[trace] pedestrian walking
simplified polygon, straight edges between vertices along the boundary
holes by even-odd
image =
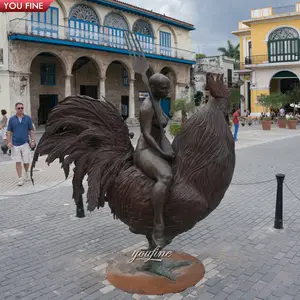
[[[30,153],[30,148],[35,147],[34,130],[31,117],[25,114],[24,113],[24,104],[19,102],[15,104],[16,114],[9,119],[7,130],[7,144],[10,150],[12,148],[12,156],[16,163],[16,169],[18,177],[18,185],[21,186],[25,183],[23,182],[29,180],[29,175],[28,173],[31,156]],[[22,162],[25,170],[24,178],[22,175]]]
[[[8,149],[7,142],[7,128],[8,122],[7,111],[4,109],[2,109],[1,112],[2,118],[0,122],[0,133],[2,138],[4,142],[4,143],[1,147],[3,154],[6,154]],[[11,151],[9,149],[9,156]]]
[[[240,109],[238,109],[234,112],[233,117],[233,121],[232,119],[234,126],[234,141],[237,141],[237,136],[239,128],[239,121]]]

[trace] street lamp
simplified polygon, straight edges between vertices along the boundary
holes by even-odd
[[[25,76],[22,76],[21,80],[20,78],[20,88],[21,94],[22,94],[27,86],[27,78]]]

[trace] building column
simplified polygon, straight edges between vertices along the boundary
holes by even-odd
[[[105,83],[106,77],[100,77],[99,82],[99,99],[105,100]],[[103,97],[104,99],[101,98]]]
[[[241,94],[240,103],[241,115],[244,116],[245,116],[244,109],[245,111],[245,94],[244,96],[245,85],[246,85],[244,81],[244,84],[240,86],[240,96]]]
[[[72,92],[71,94],[71,79],[72,75],[65,75],[65,98],[71,96]]]
[[[135,79],[129,79],[129,115],[127,120],[126,121],[128,125],[138,125],[139,123],[135,115],[136,110],[135,109],[135,102],[134,87],[134,83]]]
[[[68,24],[69,26],[68,20],[69,22],[69,18],[66,17],[62,20],[64,20],[64,26],[63,31],[64,29],[63,34],[64,32],[64,38],[68,40],[69,38],[69,28]],[[61,38],[60,36],[59,38]]]
[[[30,77],[31,73],[26,73],[11,72],[9,73],[10,91],[10,107],[11,115],[15,115],[15,105],[18,101],[24,104],[24,113],[25,113],[31,116],[33,115],[31,104],[30,93]]]

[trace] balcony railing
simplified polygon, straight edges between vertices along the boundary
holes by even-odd
[[[245,57],[245,59],[243,63],[241,63],[241,69],[247,68],[247,66],[252,65],[264,64],[281,63],[286,63],[299,61],[300,56],[296,53],[285,53],[287,54],[267,55],[261,55],[251,56]]]
[[[62,40],[89,45],[96,45],[125,50],[133,50],[128,48],[125,39],[125,30],[101,26],[102,27],[92,27],[93,31],[76,28],[61,26],[17,18],[10,21],[9,31],[9,35],[15,35],[17,34],[50,39],[55,40]],[[137,34],[137,37],[143,50],[146,55],[149,54],[149,56],[154,55],[162,56],[192,61],[196,61],[196,53],[190,51],[177,48],[161,46],[150,41],[152,39],[145,39],[144,36]]]

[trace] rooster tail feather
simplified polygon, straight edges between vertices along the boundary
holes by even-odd
[[[67,180],[70,172],[70,165],[74,164],[72,181],[73,189],[72,197],[77,207],[77,217],[84,217],[83,193],[84,195],[83,181],[86,174],[88,183],[87,196],[88,210],[92,212],[95,208],[104,207],[107,191],[111,189],[120,173],[133,165],[133,152],[134,150],[130,141],[128,128],[117,109],[110,103],[102,100],[98,100],[85,96],[70,96],[61,101],[51,112],[48,119],[45,131],[36,148],[32,163],[30,173],[33,182],[33,169],[40,156],[47,155],[46,162],[49,165],[58,158]]]

